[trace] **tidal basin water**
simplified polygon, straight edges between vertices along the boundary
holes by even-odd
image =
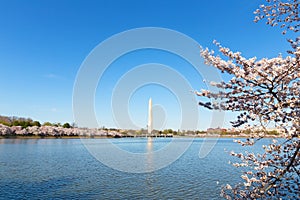
[[[0,199],[221,199],[220,194],[220,190],[221,186],[227,183],[233,184],[241,181],[240,177],[241,173],[240,169],[234,168],[227,162],[234,159],[225,150],[243,151],[244,149],[230,139],[219,139],[213,149],[206,157],[202,158],[198,156],[200,148],[203,143],[203,139],[196,138],[192,143],[185,153],[174,162],[166,167],[159,170],[148,173],[128,173],[115,170],[103,164],[93,157],[85,147],[80,139],[0,139]],[[137,152],[142,153],[147,151],[148,140],[145,138],[123,138],[121,139],[109,139],[112,143],[125,151]],[[177,138],[158,138],[152,140],[153,146],[153,150],[159,150],[172,141],[176,142]],[[93,144],[102,145],[104,139],[85,139],[85,142],[93,141]],[[111,152],[105,152],[109,157]],[[263,143],[268,142],[265,139]],[[104,152],[106,148],[102,148]]]

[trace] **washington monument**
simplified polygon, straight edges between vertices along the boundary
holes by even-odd
[[[148,134],[151,134],[153,129],[152,113],[152,100],[150,97],[149,101],[148,110],[148,127],[147,125],[148,129]]]

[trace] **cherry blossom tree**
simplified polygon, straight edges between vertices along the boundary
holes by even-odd
[[[261,5],[259,10],[258,8],[254,13],[258,16],[256,16],[254,21],[257,22],[261,20],[262,19],[267,18],[267,24],[273,26],[281,25],[279,26],[284,29],[282,34],[286,34],[287,30],[291,30],[295,32],[298,32],[300,28],[299,21],[300,21],[299,14],[299,0],[295,0],[284,2],[276,0],[268,0],[266,1],[270,4],[266,5]]]
[[[264,137],[266,133],[266,128],[270,123],[276,125],[277,128],[283,130],[282,139],[274,140],[269,145],[263,146],[263,153],[253,153],[249,152],[241,153],[230,152],[231,155],[239,158],[239,162],[233,164],[234,166],[243,168],[244,172],[241,177],[244,182],[234,186],[228,184],[223,187],[221,195],[227,199],[264,199],[283,198],[300,199],[300,44],[300,38],[299,37],[294,40],[287,40],[291,45],[292,49],[286,57],[280,56],[269,59],[246,58],[242,56],[240,52],[233,52],[228,48],[222,46],[218,42],[214,42],[222,55],[216,55],[214,51],[207,49],[202,49],[201,54],[207,64],[217,68],[222,72],[230,74],[232,78],[228,82],[214,83],[210,83],[221,90],[218,92],[212,92],[207,90],[203,90],[195,93],[199,96],[208,98],[209,102],[201,102],[198,104],[209,109],[232,111],[237,111],[239,114],[236,120],[232,122],[233,127],[242,127],[251,130],[251,135],[249,139],[241,140],[236,141],[244,146],[252,145],[258,140]],[[274,26],[278,25],[284,29],[284,34],[288,31],[296,33],[299,31],[299,0],[296,0],[284,2],[275,0],[267,0],[267,5],[261,5],[259,9],[255,11],[256,17],[254,21],[256,22],[262,19],[266,18],[269,25]],[[211,101],[217,98],[219,101]]]

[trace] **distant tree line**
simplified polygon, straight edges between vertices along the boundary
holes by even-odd
[[[40,127],[41,126],[51,126],[67,128],[71,128],[74,126],[72,126],[68,123],[60,124],[62,123],[56,123],[46,122],[42,124],[38,121],[35,121],[30,118],[17,117],[13,116],[14,117],[2,116],[0,114],[0,124],[2,124],[8,126],[21,126],[22,128],[26,128],[32,126],[36,126]]]

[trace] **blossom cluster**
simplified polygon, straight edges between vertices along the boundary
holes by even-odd
[[[208,65],[212,65],[220,70],[233,76],[228,82],[214,83],[210,83],[214,86],[221,89],[218,93],[205,90],[195,93],[199,96],[206,97],[209,99],[219,99],[221,103],[200,102],[201,105],[210,109],[220,109],[230,111],[239,111],[240,113],[237,120],[232,123],[234,127],[245,125],[252,128],[252,138],[259,138],[264,137],[264,130],[268,123],[273,122],[279,128],[284,129],[285,141],[281,144],[272,143],[269,147],[265,147],[265,153],[256,155],[252,153],[243,154],[239,153],[232,153],[232,155],[241,159],[241,163],[235,163],[234,166],[239,167],[247,167],[251,169],[242,176],[244,183],[233,188],[226,186],[224,191],[223,196],[229,199],[232,197],[225,193],[226,188],[231,188],[231,194],[237,199],[249,198],[251,199],[268,197],[280,197],[288,194],[293,198],[299,198],[299,193],[294,191],[299,191],[300,159],[300,98],[300,49],[298,45],[290,56],[285,57],[280,56],[270,59],[265,58],[258,60],[254,57],[249,59],[243,58],[240,52],[233,52],[217,43],[220,51],[227,60],[220,57],[207,49],[202,50],[201,53]],[[237,141],[243,145],[253,145],[256,141],[250,140],[243,141]],[[290,188],[291,184],[295,188]]]
[[[286,2],[284,2],[277,0],[267,0],[268,5],[260,5],[260,9],[258,9],[253,13],[257,15],[256,16],[254,21],[257,22],[265,18],[267,18],[267,24],[273,26],[281,25],[279,26],[284,29],[283,34],[284,34],[289,30],[296,32],[300,30],[299,20],[300,21],[299,15],[299,11],[300,7],[299,8],[300,1],[298,0],[294,0]]]
[[[202,58],[203,56],[207,65],[211,65],[222,71],[232,75],[233,77],[229,82],[211,83],[212,85],[222,89],[217,93],[206,90],[200,92],[196,92],[197,95],[207,97],[211,99],[222,99],[220,104],[207,102],[199,104],[211,109],[218,109],[236,111],[241,111],[237,121],[233,122],[233,126],[238,126],[257,120],[263,125],[273,121],[280,127],[284,128],[287,136],[294,137],[299,136],[300,124],[300,65],[300,47],[296,47],[293,56],[288,56],[284,58],[280,56],[270,59],[265,58],[258,60],[254,57],[249,59],[243,58],[240,52],[233,52],[228,48],[222,47],[220,44],[216,43],[220,51],[228,60],[223,59],[219,56],[214,54],[214,52],[207,49],[201,51]]]
[[[251,138],[243,141],[239,140],[235,141],[243,146],[252,145],[265,136],[266,128],[270,123],[274,125],[279,129],[284,130],[283,137],[279,142],[275,140],[271,143],[263,147],[263,153],[257,154],[249,152],[240,153],[230,152],[231,155],[241,160],[232,164],[236,167],[240,167],[244,168],[245,173],[241,176],[243,183],[233,186],[228,184],[222,188],[222,196],[228,199],[279,199],[283,197],[291,199],[300,199],[300,81],[300,36],[294,40],[287,40],[291,45],[292,49],[286,57],[280,55],[270,59],[266,58],[258,59],[256,57],[250,58],[244,58],[240,52],[234,52],[215,41],[215,43],[222,55],[217,55],[214,51],[207,49],[201,49],[201,56],[205,59],[205,63],[218,69],[223,73],[227,73],[232,77],[229,81],[217,83],[211,81],[211,85],[219,88],[219,92],[214,92],[206,90],[196,91],[196,95],[208,98],[208,102],[199,102],[199,105],[209,109],[231,111],[238,112],[239,114],[236,120],[231,122],[233,127],[245,126],[243,127],[251,130]],[[274,26],[280,23],[282,28],[286,28],[295,32],[299,32],[299,0],[288,1],[287,3],[275,0],[266,0],[270,5],[267,6],[263,5],[255,12],[257,14],[256,21],[266,18],[268,19],[267,24]]]

